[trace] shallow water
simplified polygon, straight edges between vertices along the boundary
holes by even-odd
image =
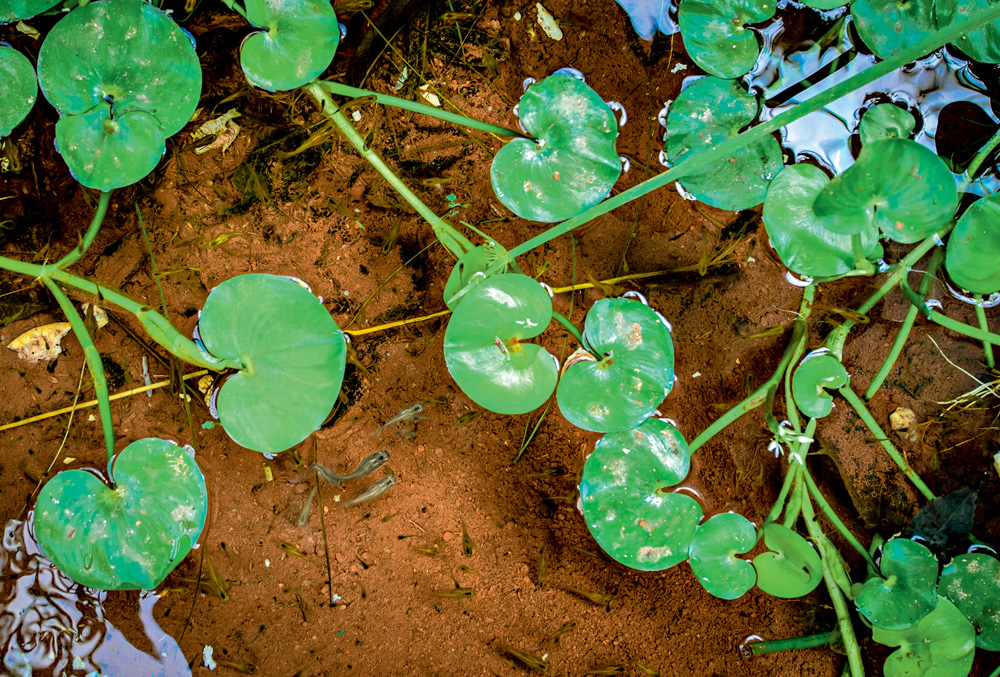
[[[138,617],[157,657],[136,649],[105,617],[103,603],[108,593],[79,586],[61,573],[40,551],[33,535],[33,515],[29,514],[27,522],[12,520],[5,526],[0,554],[0,648],[4,677],[27,677],[35,674],[131,677],[178,677],[191,675],[185,658],[174,639],[161,630],[153,619],[153,607],[160,596],[150,592],[141,593]]]

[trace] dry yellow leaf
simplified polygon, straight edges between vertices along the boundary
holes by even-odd
[[[67,322],[58,322],[34,328],[20,335],[8,344],[8,348],[17,352],[20,358],[33,363],[55,359],[62,351],[60,343],[62,339],[71,329],[71,325]]]

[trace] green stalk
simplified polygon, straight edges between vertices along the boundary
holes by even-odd
[[[83,349],[87,365],[93,379],[105,441],[108,463],[109,477],[111,472],[112,462],[114,455],[114,437],[107,382],[101,358],[92,338],[87,331],[84,321],[68,298],[57,285],[50,279],[43,277],[42,281],[52,294],[69,322]]]
[[[101,191],[97,208],[91,223],[83,238],[79,243],[78,246],[53,265],[57,268],[63,269],[70,266],[82,257],[92,244],[98,232],[106,214],[110,200],[111,191]]]
[[[802,480],[802,474],[800,470],[796,475],[790,498],[786,506],[785,514],[782,523],[787,529],[793,529],[796,522],[800,516],[805,493],[805,486]],[[797,459],[794,460],[795,465],[801,466]]]
[[[986,330],[970,326],[950,318],[930,308],[926,304],[908,284],[905,279],[900,281],[900,288],[904,294],[918,309],[924,316],[942,326],[958,333],[980,341],[986,344],[1000,345],[1000,336]]]
[[[521,132],[484,122],[459,114],[448,112],[438,108],[405,99],[363,89],[352,87],[336,82],[322,80],[317,83],[334,94],[356,98],[368,96],[374,96],[377,103],[387,105],[437,118],[466,127],[502,136],[508,136],[528,138]]]
[[[828,518],[835,528],[855,550],[859,552],[869,565],[875,568],[875,564],[867,549],[858,541],[834,511],[820,491],[811,475],[804,466],[802,474],[811,499],[816,501],[824,515]]]
[[[977,302],[975,306],[975,311],[979,327],[983,332],[988,332],[988,325],[985,310],[981,304],[982,300],[981,296],[977,295],[974,297]],[[989,369],[993,369],[995,364],[992,346],[989,342],[984,342],[984,353],[986,364]]]
[[[707,442],[715,435],[737,420],[746,413],[759,406],[766,401],[769,389],[777,386],[797,350],[800,343],[804,342],[807,321],[812,309],[815,290],[814,285],[809,285],[804,290],[799,312],[793,325],[792,338],[774,374],[754,392],[713,423],[689,444],[689,448],[692,454]]]
[[[413,207],[431,226],[438,239],[452,254],[457,259],[475,247],[470,240],[428,208],[392,171],[375,153],[366,147],[363,139],[343,115],[320,83],[314,82],[303,88],[314,97],[324,114],[331,119],[357,151],[377,170],[405,201]]]
[[[971,183],[975,180],[975,176],[980,167],[987,157],[1000,143],[1000,130],[977,152],[962,176],[962,181],[957,189],[959,193],[965,192]]]
[[[812,648],[828,645],[838,640],[840,636],[838,629],[833,631],[802,637],[774,640],[764,640],[752,642],[747,645],[750,649],[752,656],[759,656],[783,651]]]
[[[223,4],[224,4],[230,9],[236,12],[245,20],[249,21],[246,12],[243,7],[238,4],[235,0],[222,0]]]
[[[560,324],[576,339],[580,346],[589,351],[590,349],[583,336],[576,326],[567,318],[560,313],[553,310],[552,313],[552,318]]]
[[[243,370],[243,365],[237,359],[217,358],[208,353],[173,327],[164,317],[153,310],[115,291],[53,267],[24,262],[0,256],[0,268],[38,279],[45,283],[54,280],[108,301],[131,313],[138,319],[152,339],[168,351],[189,364],[216,371],[231,369]]]
[[[891,349],[875,377],[865,392],[865,399],[870,400],[879,389],[887,377],[903,349],[914,324],[918,313],[917,307],[911,304],[909,308]],[[922,279],[919,288],[920,299],[925,299],[935,275],[943,260],[944,254],[943,250],[937,249],[934,254]]]
[[[909,479],[922,495],[929,500],[934,500],[936,496],[916,473],[905,458],[892,444],[885,433],[877,423],[861,399],[854,393],[848,385],[837,390],[853,408],[890,457]]]
[[[797,487],[796,480],[800,472],[801,464],[791,459],[785,474],[784,481],[777,498],[772,508],[765,521],[765,523],[775,522],[777,520],[785,506],[788,495],[794,483]]]
[[[774,133],[783,127],[880,78],[977,28],[1000,18],[1000,4],[979,12],[972,18],[956,23],[925,38],[912,47],[858,74],[779,115],[723,142],[634,187],[606,200],[574,217],[554,226],[538,236],[509,251],[507,255],[487,271],[487,276],[497,274],[513,259],[595,218],[672,182],[694,173],[708,169],[737,150]]]

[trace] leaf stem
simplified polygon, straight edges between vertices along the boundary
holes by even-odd
[[[224,4],[230,9],[238,13],[242,18],[250,23],[246,12],[243,7],[239,5],[239,3],[234,0],[222,0],[223,4]]]
[[[802,474],[810,497],[803,502],[814,500],[834,527],[865,560],[871,566],[878,570],[870,554],[850,531],[834,511],[820,491],[808,470],[803,466]],[[813,506],[810,501],[810,508]]]
[[[590,348],[579,329],[566,317],[553,309],[552,314],[552,318],[560,324],[576,339],[580,346],[590,351]]]
[[[986,330],[970,326],[946,316],[930,308],[916,292],[911,288],[904,278],[900,283],[901,289],[906,297],[917,307],[919,312],[932,321],[955,332],[983,342],[995,345],[1000,345],[1000,336]]]
[[[988,325],[984,307],[981,305],[982,299],[981,295],[977,295],[973,298],[978,302],[975,306],[975,311],[979,327],[983,332],[988,332]],[[984,354],[986,365],[990,369],[995,368],[995,361],[992,346],[989,342],[984,342]]]
[[[962,176],[962,180],[958,188],[959,193],[965,192],[974,180],[977,172],[990,153],[1000,144],[1000,129],[994,135],[976,154],[966,169]]]
[[[790,491],[793,487],[800,472],[801,464],[797,462],[790,462],[786,471],[784,481],[777,498],[772,508],[765,521],[765,523],[775,522],[781,514]]]
[[[54,264],[56,268],[63,269],[73,264],[83,256],[92,244],[101,226],[109,206],[111,191],[101,191],[97,208],[90,225],[84,236],[75,248]]]
[[[808,636],[775,640],[764,640],[747,643],[753,657],[785,651],[821,647],[836,641],[840,636],[839,630],[829,631]]]

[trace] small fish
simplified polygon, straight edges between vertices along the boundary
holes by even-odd
[[[618,664],[609,665],[611,664],[595,668],[587,672],[581,673],[581,677],[589,675],[608,675],[621,674],[626,672],[627,668],[626,666]]]
[[[388,491],[391,487],[395,485],[397,480],[395,475],[389,475],[384,478],[376,482],[367,488],[363,493],[351,500],[343,504],[343,507],[351,506],[371,500],[379,496]]]
[[[429,556],[436,556],[439,551],[437,544],[429,547],[422,547],[415,548],[417,552]]]
[[[277,545],[281,549],[290,554],[308,560],[308,556],[294,545],[284,541],[279,541]]]
[[[476,592],[473,588],[469,588],[455,587],[457,588],[442,590],[435,590],[430,593],[434,596],[440,598],[453,599],[466,598],[475,596]]]
[[[473,551],[478,550],[478,546],[473,542],[467,531],[467,528],[463,520],[462,522],[462,547],[463,555],[468,556],[472,555]]]
[[[391,418],[370,436],[373,437],[377,436],[387,428],[398,423],[408,421],[417,421],[426,419],[420,415],[424,410],[423,404],[418,402],[402,409],[396,415]]]
[[[334,472],[329,468],[320,464],[313,464],[307,467],[307,470],[315,470],[326,481],[335,486],[340,487],[343,482],[363,477],[373,472],[390,459],[389,451],[384,450],[380,450],[368,456],[361,461],[355,471],[345,475],[340,475]]]
[[[612,602],[612,598],[599,592],[582,589],[570,586],[562,586],[562,590],[578,596],[598,606],[602,606],[609,608]]]
[[[547,577],[548,571],[547,544],[543,544],[539,556],[537,573],[539,582],[544,583]]]
[[[459,426],[463,426],[468,425],[479,419],[483,415],[484,411],[473,411],[465,414],[458,418],[456,425]]]
[[[535,655],[504,644],[499,644],[495,647],[497,651],[514,659],[530,669],[545,673],[549,670],[549,664],[543,659]]]
[[[297,521],[297,526],[301,527],[306,525],[310,516],[312,507],[318,488],[318,484],[314,485],[307,496],[306,501],[301,511]]]
[[[660,675],[659,671],[643,666],[640,664],[636,663],[636,666],[643,670],[645,673],[651,677],[659,677]]]
[[[528,479],[539,479],[560,477],[567,474],[567,470],[565,467],[556,465],[543,468],[539,471],[534,473],[513,473],[516,475]]]
[[[574,619],[565,623],[549,637],[549,641],[556,643],[558,642],[562,635],[566,634],[576,629],[579,625],[579,620]]]
[[[254,674],[256,671],[256,667],[248,662],[242,661],[236,661],[220,659],[216,658],[215,661],[216,665],[229,668],[236,671],[247,674]]]
[[[570,545],[569,547],[574,550],[593,559],[603,562],[604,558],[599,553],[576,546]]]

